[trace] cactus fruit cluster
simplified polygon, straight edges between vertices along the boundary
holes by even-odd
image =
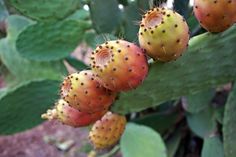
[[[56,102],[55,106],[53,109],[49,109],[46,113],[42,115],[42,118],[45,118],[50,120],[55,119],[57,119],[64,124],[69,125],[75,127],[79,127],[86,126],[92,123],[93,123],[102,117],[107,111],[107,109],[91,113],[82,112],[70,106],[65,100],[61,99]]]
[[[94,123],[88,137],[96,149],[102,149],[107,148],[117,143],[125,129],[126,121],[125,116],[110,112],[109,109],[119,93],[131,90],[141,85],[148,74],[148,66],[147,55],[157,61],[165,62],[175,60],[182,55],[188,46],[189,38],[189,28],[183,17],[175,11],[165,8],[156,7],[146,12],[141,21],[138,35],[140,47],[130,42],[123,40],[116,40],[108,41],[98,46],[92,53],[90,59],[90,64],[91,70],[86,70],[71,74],[65,78],[61,85],[60,98],[56,103],[53,109],[50,109],[41,117],[49,120],[56,119],[67,125],[78,127],[87,126]],[[236,0],[195,0],[194,12],[203,27],[212,32],[217,32],[225,30],[235,21],[236,5]],[[223,11],[222,6],[227,7]],[[213,22],[218,22],[218,25]]]
[[[216,32],[214,33],[221,32],[227,29],[235,23],[236,11],[236,0],[195,0],[194,3],[194,13],[196,17],[200,23],[202,27],[203,27],[210,32]]]

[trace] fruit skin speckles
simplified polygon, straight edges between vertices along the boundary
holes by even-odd
[[[90,64],[93,70],[97,75],[100,80],[101,84],[106,88],[110,89],[110,90],[119,92],[122,91],[127,91],[135,88],[141,84],[147,75],[148,71],[148,66],[147,59],[143,50],[134,44],[124,40],[114,40],[112,41],[107,41],[106,43],[102,44],[96,48],[94,52],[92,52]]]
[[[140,46],[145,49],[147,54],[155,60],[164,61],[164,62],[174,60],[181,56],[188,46],[189,38],[189,28],[186,22],[182,16],[176,12],[166,8],[160,8],[156,7],[146,12],[141,21],[140,24],[139,34],[138,34]]]
[[[224,31],[234,24],[236,19],[236,0],[194,0],[194,13],[199,22],[200,22],[201,26],[210,32],[215,32],[215,33]]]
[[[70,107],[68,103],[62,99],[60,99],[55,105],[53,109],[50,109],[45,113],[40,116],[44,119],[52,120],[54,119],[58,120],[64,124],[69,125],[75,127],[80,127],[87,126],[91,124],[92,124],[103,116],[107,111],[108,110],[103,110],[98,112],[90,113],[85,113],[71,107]]]
[[[124,116],[109,112],[107,112],[102,118],[102,119],[97,121],[93,126],[89,134],[89,138],[91,142],[96,149],[102,149],[110,147],[117,143],[123,133],[125,129],[126,123],[126,119]]]
[[[61,86],[61,91],[60,93],[62,98],[72,107],[77,109],[82,112],[91,113],[99,111],[108,109],[110,106],[114,101],[117,94],[116,92],[113,92],[101,86],[96,77],[94,73],[90,70],[85,70],[78,73],[74,73],[65,78]]]

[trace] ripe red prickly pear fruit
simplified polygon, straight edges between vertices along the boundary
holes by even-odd
[[[236,0],[194,0],[194,13],[199,22],[200,22],[201,26],[210,32],[221,32],[225,30],[234,24],[235,20],[236,12]]]
[[[92,129],[89,134],[89,138],[94,147],[98,149],[102,149],[107,148],[117,143],[124,131],[126,123],[126,119],[125,117],[114,113],[108,112],[102,117],[102,119],[97,121],[93,126]]]
[[[155,60],[164,61],[169,61],[177,59],[186,49],[188,45],[189,39],[189,30],[188,26],[186,22],[182,16],[176,12],[166,8],[153,8],[144,15],[140,24],[139,35],[138,34],[140,46],[145,49],[147,54]]]
[[[81,112],[78,110],[74,108],[70,107],[68,103],[62,99],[61,99],[54,105],[56,106],[52,109],[49,109],[46,113],[41,116],[44,119],[53,120],[51,119],[56,119],[63,123],[64,124],[69,125],[75,127],[80,127],[89,125],[100,119],[107,111],[108,110],[97,111],[99,112],[89,113]]]
[[[91,60],[91,64],[92,70],[96,73],[104,87],[105,87],[113,91],[127,91],[135,88],[142,83],[146,76],[148,72],[148,65],[146,57],[143,51],[139,47],[134,44],[127,41],[121,40],[114,40],[112,41],[107,41],[106,43],[99,45],[93,53],[92,51]]]
[[[86,70],[78,73],[74,73],[65,78],[62,84],[61,89],[61,96],[70,106],[75,108],[82,112],[86,112],[88,113],[100,111],[104,109],[108,109],[108,108],[114,101],[116,96],[116,92],[113,92],[105,88],[100,84],[95,76],[91,70]]]

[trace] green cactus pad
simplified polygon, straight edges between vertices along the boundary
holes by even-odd
[[[224,143],[225,157],[235,157],[236,155],[236,138],[235,134],[236,130],[236,113],[235,115],[236,107],[236,85],[234,85],[234,87],[227,101],[225,108],[223,124],[223,131]]]
[[[185,108],[185,110],[191,113],[197,113],[208,107],[209,107],[209,105],[211,101],[212,100],[215,93],[215,90],[211,89],[209,90],[201,91],[201,92],[191,95],[186,96],[186,100],[187,102]]]
[[[213,136],[205,138],[204,137],[204,142],[201,154],[201,157],[224,157],[224,154],[223,146],[222,141],[221,141],[219,136],[213,135]],[[226,157],[231,157],[229,156],[225,156]]]
[[[21,85],[13,90],[9,92],[0,99],[0,108],[1,106],[0,115],[0,134],[2,135],[11,134],[26,130],[31,128],[41,123],[43,120],[40,118],[42,113],[44,113],[48,108],[54,104],[54,102],[58,96],[57,90],[58,90],[60,82],[47,80],[31,82]]]
[[[79,20],[89,20],[90,18],[90,16],[89,11],[87,11],[83,9],[80,9],[76,11],[71,15],[67,17],[67,21],[68,19]]]
[[[7,20],[8,27],[7,32],[8,36],[0,41],[0,55],[4,64],[13,75],[19,80],[31,80],[37,78],[61,79],[63,74],[65,74],[65,67],[61,61],[49,62],[33,62],[21,57],[15,47],[15,41],[17,36],[21,30],[22,30],[33,22],[21,16],[10,16]]]
[[[118,7],[118,2],[115,0],[92,0],[90,4],[90,10],[91,16],[95,29],[100,33],[109,33],[113,31],[120,24],[121,20],[121,11]]]
[[[214,110],[211,108],[209,107],[199,112],[194,114],[188,113],[187,115],[187,119],[188,125],[193,132],[198,136],[202,138],[207,137],[209,137],[212,133],[216,132],[217,128],[217,124],[214,115]]]
[[[138,41],[137,37],[138,29],[139,31],[139,26],[136,24],[134,24],[134,21],[140,21],[141,19],[141,14],[140,9],[138,5],[135,4],[137,3],[131,3],[129,6],[125,7],[124,12],[124,24],[125,38],[130,41]]]
[[[22,0],[9,0],[10,5],[14,7],[20,12],[24,15],[36,20],[43,20],[45,21],[62,19],[71,14],[80,6],[80,1],[78,0],[45,0],[26,0],[28,1]]]
[[[209,88],[232,81],[236,78],[236,55],[235,51],[236,47],[236,25],[224,32],[217,34],[206,33],[195,37],[190,40],[189,47],[187,51],[184,55],[175,61],[167,63],[154,63],[150,65],[149,73],[148,76],[142,85],[140,85],[137,89],[120,95],[120,99],[116,101],[112,109],[113,111],[121,113],[137,112],[150,107],[156,106],[168,100],[177,98],[183,95],[190,95]]]
[[[152,129],[146,126],[142,125],[138,125],[134,123],[127,123],[125,131],[123,135],[122,135],[120,144],[122,155],[125,157],[167,157],[167,152],[165,144],[159,133]]]
[[[143,116],[142,117],[131,120],[131,122],[132,122],[143,125],[150,127],[154,129],[159,133],[162,135],[172,126],[176,123],[176,119],[178,118],[179,113],[177,112],[175,113],[168,114],[164,113],[154,113]]]
[[[65,21],[59,22],[37,23],[28,27],[23,31],[19,35],[17,39],[16,44],[18,50],[21,56],[31,60],[44,61],[58,60],[64,58],[70,54],[79,44],[82,41],[85,30],[91,26],[87,22],[81,21],[67,20]]]

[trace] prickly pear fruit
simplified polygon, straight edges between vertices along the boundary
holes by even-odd
[[[98,149],[102,149],[107,148],[117,143],[124,131],[126,123],[126,119],[125,117],[114,113],[108,112],[101,118],[103,119],[96,121],[97,122],[93,125],[92,129],[89,134],[89,138],[94,147]]]
[[[91,64],[92,70],[96,73],[104,87],[105,87],[113,91],[126,91],[135,88],[142,83],[146,76],[148,72],[148,65],[146,57],[143,51],[139,47],[134,44],[127,41],[121,40],[112,41],[108,41],[102,45],[98,46],[94,52],[92,52],[91,59]]]
[[[200,22],[201,26],[210,32],[221,32],[225,30],[234,24],[235,20],[236,12],[236,0],[194,0],[194,13],[199,22]]]
[[[163,8],[153,8],[146,13],[143,17],[140,23],[139,36],[138,34],[140,46],[145,49],[147,54],[155,60],[165,61],[169,61],[177,59],[184,52],[188,45],[189,37],[189,29],[187,24],[182,16],[176,12],[169,9]]]
[[[64,124],[69,125],[75,127],[80,127],[89,125],[100,119],[107,111],[108,110],[97,111],[99,112],[89,113],[81,112],[78,110],[74,108],[70,107],[68,103],[62,99],[61,99],[54,105],[56,106],[52,109],[49,109],[46,113],[41,116],[44,119],[53,120],[51,119],[56,119],[63,123]]]
[[[62,84],[61,89],[61,97],[72,107],[77,109],[82,112],[86,112],[88,113],[100,111],[104,109],[106,109],[112,104],[115,99],[116,95],[116,92],[113,92],[103,87],[97,80],[97,79],[91,70],[86,70],[78,73],[74,73],[65,78]]]

